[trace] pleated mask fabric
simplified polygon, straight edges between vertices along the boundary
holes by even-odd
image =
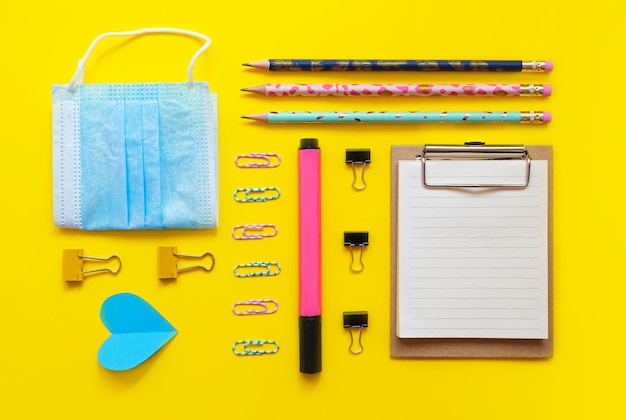
[[[217,96],[209,91],[208,82],[192,81],[192,70],[196,58],[211,43],[208,38],[199,33],[167,28],[155,28],[136,31],[103,34],[92,43],[69,85],[53,85],[53,172],[54,222],[58,227],[89,230],[181,229],[216,228],[218,215],[217,190],[218,186],[217,165],[218,152],[217,133]],[[206,42],[192,59],[188,71],[189,81],[173,83],[85,84],[79,83],[86,59],[97,42],[105,36],[124,36],[165,32],[202,37]]]

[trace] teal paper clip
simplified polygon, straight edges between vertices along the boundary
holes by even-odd
[[[244,278],[247,277],[256,277],[273,276],[278,275],[281,271],[280,265],[276,262],[250,262],[252,263],[239,264],[234,267],[233,272],[236,277]],[[253,271],[248,271],[244,269],[249,268],[255,269]],[[262,270],[256,270],[258,269],[264,269]]]
[[[279,346],[277,342],[272,340],[238,340],[233,344],[232,350],[235,355],[242,356],[274,354],[279,351]]]
[[[234,196],[235,201],[240,202],[262,202],[279,199],[280,195],[280,190],[276,187],[255,187],[253,188],[239,188],[235,191]]]

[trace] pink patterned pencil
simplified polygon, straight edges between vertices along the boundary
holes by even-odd
[[[538,84],[265,84],[265,85],[241,89],[245,91],[259,93],[268,96],[550,96],[552,91],[551,86]]]

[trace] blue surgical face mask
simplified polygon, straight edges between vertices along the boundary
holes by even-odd
[[[169,228],[209,228],[217,226],[217,112],[216,95],[209,92],[208,83],[193,81],[192,70],[196,59],[211,43],[203,34],[175,29],[156,29],[104,34],[95,39],[80,63],[70,84],[53,86],[53,158],[54,222],[59,227],[92,230],[164,229]],[[156,32],[169,32],[198,37],[206,41],[192,59],[188,69],[189,82],[176,83],[100,84],[83,84],[78,82],[82,75],[86,59],[97,42],[105,36],[125,36]]]

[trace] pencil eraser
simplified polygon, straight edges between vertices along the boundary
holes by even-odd
[[[547,71],[548,72],[553,70],[553,61],[551,60],[546,60],[545,63],[545,71]]]
[[[543,121],[544,123],[548,123],[551,122],[551,113],[549,112],[543,112]]]
[[[544,85],[543,88],[543,96],[550,96],[552,93],[552,89],[550,85]]]

